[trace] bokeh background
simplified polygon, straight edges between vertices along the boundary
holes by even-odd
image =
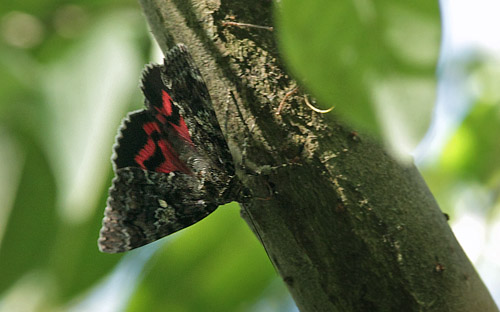
[[[106,255],[98,252],[96,243],[112,173],[109,159],[117,127],[126,112],[143,106],[138,81],[143,64],[161,60],[161,54],[150,35],[136,0],[36,1],[8,1],[0,2],[0,311],[297,311],[295,306],[267,258],[264,250],[239,215],[239,207],[234,203],[226,205],[198,224],[153,244],[122,255]],[[500,5],[494,0],[442,0],[442,19],[435,17],[430,24],[443,23],[441,45],[428,47],[440,52],[439,65],[435,70],[437,78],[434,117],[426,136],[412,153],[444,212],[448,213],[454,232],[499,304],[500,300],[500,212],[499,204],[500,167],[500,78],[500,24],[495,14],[500,11]],[[411,48],[416,37],[402,36],[401,40]],[[345,27],[355,30],[358,25],[354,23]],[[354,1],[363,7],[365,1]]]

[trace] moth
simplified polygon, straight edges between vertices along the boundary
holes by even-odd
[[[141,89],[145,97],[145,108],[131,113],[123,120],[117,134],[112,161],[115,175],[111,186],[98,241],[99,248],[102,252],[115,253],[127,251],[147,244],[194,224],[214,211],[218,206],[237,199],[240,186],[236,177],[232,157],[214,111],[207,87],[185,45],[179,44],[171,49],[165,56],[163,65],[147,65],[143,72]]]

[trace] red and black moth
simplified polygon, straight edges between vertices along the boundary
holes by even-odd
[[[141,87],[145,97],[145,109],[130,113],[123,121],[117,136],[112,159],[115,175],[110,190],[98,244],[101,252],[114,253],[130,250],[152,242],[195,223],[214,211],[218,206],[238,199],[239,183],[235,177],[235,172],[232,158],[213,109],[207,88],[198,70],[184,45],[177,45],[166,54],[163,65],[148,65],[143,72]]]

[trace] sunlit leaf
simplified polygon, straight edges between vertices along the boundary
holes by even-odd
[[[346,0],[338,1],[321,0],[317,1],[284,0],[279,3],[277,13],[281,46],[291,68],[324,108],[335,106],[334,111],[354,127],[378,137],[382,136],[392,150],[401,155],[412,150],[424,134],[429,123],[435,95],[435,67],[438,54],[440,30],[438,3],[430,0],[401,2],[387,1]]]
[[[237,311],[245,304],[250,303],[258,297],[276,275],[268,258],[260,244],[239,215],[239,208],[234,204],[219,207],[216,212],[197,224],[183,231],[182,235],[175,236],[165,247],[157,252],[144,279],[139,285],[137,293],[133,296],[128,311],[148,311],[159,310],[167,306],[169,311]]]
[[[452,138],[445,148],[441,160],[441,165],[445,173],[452,176],[452,179],[475,181],[486,185],[490,179],[499,173],[500,167],[500,146],[498,138],[498,133],[500,133],[500,106],[493,104],[484,104],[478,103],[476,105]]]
[[[70,50],[62,57],[47,67],[42,86],[51,112],[48,133],[48,138],[44,138],[48,148],[56,175],[60,192],[58,203],[60,215],[59,230],[49,268],[57,280],[60,291],[58,299],[64,301],[76,296],[109,273],[122,255],[106,255],[99,252],[97,246],[97,240],[110,181],[112,145],[120,119],[124,117],[132,99],[136,108],[141,106],[140,91],[137,86],[143,61],[133,40],[143,23],[136,11],[121,11],[100,20],[76,48]],[[68,68],[73,70],[70,75]]]
[[[100,280],[107,276],[114,268],[123,256],[123,254],[110,255],[99,252],[97,245],[97,240],[103,215],[102,211],[107,194],[107,190],[103,189],[100,197],[102,199],[93,210],[94,215],[85,222],[79,224],[75,224],[60,222],[56,241],[54,245],[53,252],[47,267],[57,282],[59,287],[58,301],[65,302],[76,297]]]
[[[55,180],[47,159],[40,146],[26,137],[25,151],[26,157],[13,208],[6,224],[6,228],[0,249],[0,293],[4,291],[17,280],[32,270],[43,268],[47,263],[50,257],[56,236],[58,219],[55,207],[56,195]]]

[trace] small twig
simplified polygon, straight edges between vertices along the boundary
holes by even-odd
[[[330,107],[329,109],[323,110],[315,107],[311,104],[310,103],[308,99],[307,95],[304,95],[304,101],[306,105],[314,111],[320,113],[324,114],[329,112],[333,110],[335,106]]]
[[[298,87],[295,87],[295,88],[285,94],[285,95],[281,101],[276,112],[276,115],[280,115],[282,109],[288,98],[292,95],[298,91]]]
[[[224,26],[233,26],[242,27],[255,28],[262,29],[270,31],[273,31],[273,27],[267,26],[263,26],[245,23],[234,22],[228,21],[223,21],[222,24]]]

